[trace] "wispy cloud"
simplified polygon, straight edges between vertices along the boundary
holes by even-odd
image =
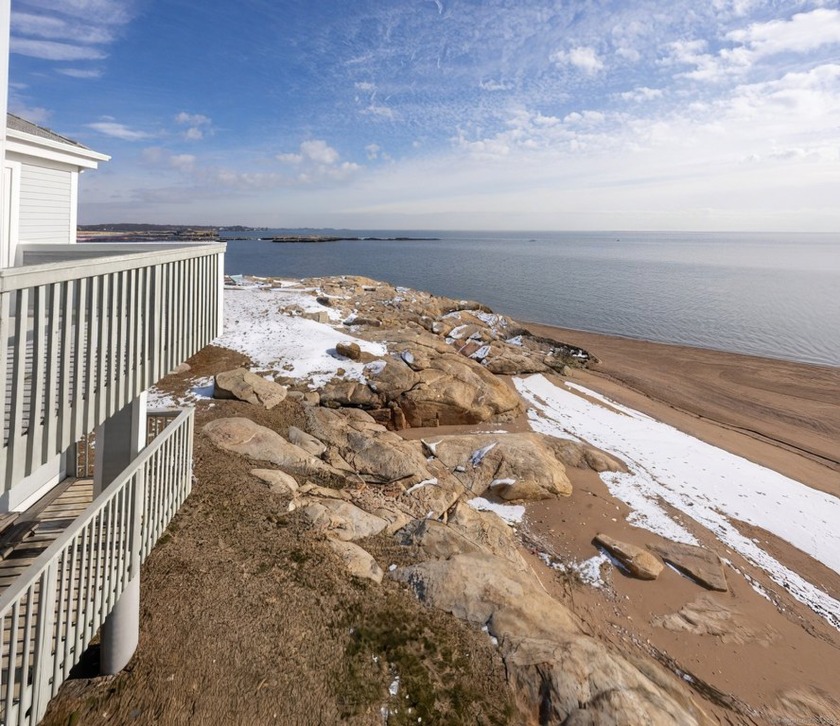
[[[106,120],[87,124],[87,127],[103,135],[130,142],[151,139],[155,134],[140,130],[131,128],[124,124],[111,120]]]
[[[100,60],[106,57],[105,53],[98,48],[54,41],[26,39],[13,36],[10,40],[10,50],[14,53],[46,60],[57,61]]]
[[[121,28],[133,18],[134,0],[20,0],[11,15],[11,27],[10,50],[14,53],[46,61],[58,62],[101,61],[108,57],[108,49],[117,40]],[[59,66],[56,70],[70,76],[78,78],[98,78],[101,74],[101,69],[63,68]]]

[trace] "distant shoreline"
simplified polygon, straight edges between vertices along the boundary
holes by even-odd
[[[434,237],[419,237],[397,236],[395,237],[351,236],[301,235],[260,237],[260,241],[270,241],[276,243],[322,243],[344,241],[438,241],[442,238]]]

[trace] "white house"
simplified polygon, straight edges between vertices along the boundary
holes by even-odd
[[[78,244],[75,235],[79,172],[94,169],[109,157],[12,115],[8,125],[0,124],[0,317],[0,628],[0,724],[38,724],[48,704],[98,631],[101,636],[101,665],[104,673],[115,673],[127,664],[137,646],[139,629],[140,566],[189,493],[192,480],[193,410],[157,413],[169,423],[152,437],[147,430],[146,390],[221,333],[224,244]],[[34,513],[80,482],[92,501],[63,530],[41,525]],[[96,431],[94,482],[66,479],[68,461],[77,441]],[[0,118],[6,118],[10,0],[0,0]],[[19,548],[9,531],[29,537]]]
[[[3,166],[4,178],[3,217],[4,221],[0,243],[0,267],[9,267],[15,265],[17,244],[70,244],[76,242],[79,174],[88,169],[96,169],[100,161],[107,161],[109,157],[12,114],[7,114],[6,143]]]

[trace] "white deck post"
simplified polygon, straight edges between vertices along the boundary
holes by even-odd
[[[129,464],[146,445],[146,393],[142,392],[137,398],[107,420],[96,431],[95,447],[94,496],[102,492]],[[100,668],[103,675],[114,675],[126,666],[135,652],[139,639],[140,576],[138,572],[127,584],[122,594],[101,628]],[[135,516],[141,516],[138,510]]]

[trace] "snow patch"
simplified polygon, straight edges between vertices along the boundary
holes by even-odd
[[[481,497],[477,497],[467,501],[470,506],[479,511],[489,511],[494,513],[510,525],[521,522],[525,512],[525,507],[520,505],[506,505],[495,503]]]
[[[693,536],[661,506],[663,502],[711,531],[720,541],[766,572],[769,577],[840,630],[840,602],[789,569],[737,529],[730,519],[737,519],[769,531],[840,573],[840,500],[700,440],[604,397],[605,407],[553,384],[541,375],[515,379],[517,389],[533,407],[530,418],[533,429],[552,435],[572,435],[624,460],[630,470],[628,474],[606,472],[600,475],[612,493],[635,510],[627,520],[677,541],[695,543]],[[574,389],[597,401],[600,395],[574,384]]]

